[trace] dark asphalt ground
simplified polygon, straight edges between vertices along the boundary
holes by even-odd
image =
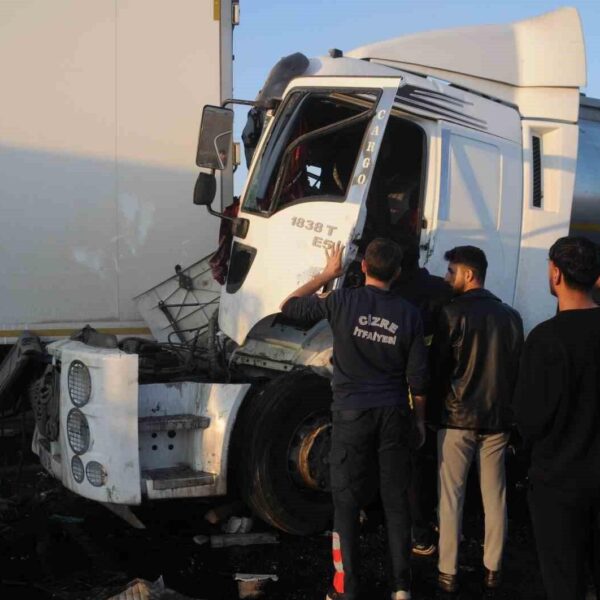
[[[105,600],[136,577],[153,580],[162,575],[166,586],[190,597],[209,600],[238,598],[233,573],[274,573],[280,579],[267,590],[266,599],[311,600],[324,598],[330,575],[330,538],[324,534],[304,538],[281,535],[280,544],[218,549],[196,545],[192,539],[195,534],[218,533],[218,527],[208,525],[202,516],[212,505],[206,502],[185,502],[153,503],[136,511],[149,528],[135,531],[104,508],[67,492],[43,472],[30,467],[22,476],[18,491],[10,478],[3,478],[0,497],[19,491],[22,499],[16,504],[0,503],[0,599],[5,600],[35,599],[84,600]],[[505,585],[493,595],[485,595],[480,587],[483,525],[475,478],[465,509],[464,542],[461,547],[460,570],[463,586],[458,598],[465,600],[484,598],[540,600],[544,599],[525,502],[525,492],[511,484],[509,500],[510,527],[505,562]],[[370,512],[361,540],[365,597],[370,600],[389,599],[385,571],[385,537],[376,506]],[[449,597],[435,594],[436,556],[414,558],[414,599],[419,600]]]

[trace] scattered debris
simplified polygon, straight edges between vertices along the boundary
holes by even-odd
[[[267,585],[272,581],[274,582],[278,581],[278,576],[273,574],[258,574],[236,573],[233,578],[238,582],[238,594],[240,599],[252,599],[265,597],[264,596]]]
[[[193,538],[194,543],[198,545],[204,545],[210,541],[210,536],[202,535],[195,535]]]
[[[216,507],[210,510],[204,515],[204,519],[214,526],[221,522],[226,518],[242,510],[244,505],[241,501],[236,501]]]
[[[142,579],[137,579],[129,583],[126,589],[120,593],[109,598],[106,600],[195,600],[195,599],[185,596],[165,587],[162,576],[154,582],[150,582]]]
[[[228,521],[223,524],[222,529],[225,533],[229,534],[240,533],[246,533],[250,532],[253,526],[253,519],[249,517],[245,517],[231,516]]]
[[[84,518],[75,516],[56,514],[52,514],[49,518],[50,521],[58,522],[64,524],[81,524],[84,522]]]
[[[135,515],[129,506],[108,502],[100,502],[102,505],[114,514],[127,522],[131,526],[136,529],[145,529],[146,527],[142,521]]]
[[[256,533],[243,533],[219,535],[212,535],[210,538],[211,547],[218,548],[232,546],[241,546],[265,544],[275,544],[279,543],[279,538],[276,533],[266,532],[258,532]]]

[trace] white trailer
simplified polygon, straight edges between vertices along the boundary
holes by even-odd
[[[12,344],[24,329],[32,329],[46,340],[67,336],[87,323],[119,335],[149,335],[132,299],[171,271],[176,264],[188,264],[215,247],[219,222],[213,218],[201,220],[189,200],[195,178],[194,155],[202,106],[208,104],[219,105],[232,96],[232,30],[238,16],[238,1],[89,0],[81,3],[74,0],[0,0],[0,71],[2,75],[2,98],[0,116],[0,193],[2,228],[0,267],[0,343]],[[225,197],[233,195],[231,167],[220,176]]]
[[[546,292],[546,256],[552,242],[571,231],[597,232],[600,221],[599,102],[579,96],[586,81],[584,43],[577,11],[567,8],[521,22],[419,34],[310,60],[297,53],[277,65],[255,103],[265,122],[234,222],[227,280],[221,292],[219,313],[205,332],[200,307],[212,289],[203,261],[140,296],[139,306],[157,339],[166,342],[149,347],[100,338],[91,343],[64,340],[48,346],[51,363],[33,388],[32,403],[38,407],[38,427],[33,444],[45,467],[73,491],[122,511],[147,499],[222,495],[235,485],[256,513],[271,524],[297,534],[325,528],[330,515],[327,454],[329,427],[331,333],[326,323],[292,323],[281,318],[278,307],[283,298],[323,266],[323,248],[339,240],[346,245],[346,271],[336,286],[355,285],[360,254],[370,236],[411,236],[421,244],[421,263],[437,274],[444,273],[444,250],[470,242],[483,248],[489,257],[488,288],[521,311],[527,328],[555,313],[555,302]],[[194,201],[209,205],[214,195],[214,170],[227,154],[232,115],[212,109],[204,117],[198,164],[213,171],[199,175]],[[173,332],[180,337],[176,345],[167,340]]]

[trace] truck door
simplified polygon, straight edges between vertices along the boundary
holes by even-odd
[[[514,299],[519,249],[522,209],[522,153],[520,145],[508,140],[458,125],[441,122],[439,126],[441,135],[441,148],[439,197],[434,216],[434,224],[425,257],[426,266],[433,274],[443,275],[448,267],[443,254],[454,246],[471,245],[479,247],[485,252],[489,263],[485,287],[511,305]]]
[[[339,241],[348,246],[349,255],[357,250],[348,242],[360,233],[357,220],[365,200],[380,145],[400,79],[369,79],[367,83],[337,78],[325,83],[320,77],[320,88],[300,87],[288,94],[260,148],[244,192],[240,216],[249,221],[246,238],[234,238],[227,281],[221,299],[219,319],[221,329],[240,345],[252,327],[264,318],[279,312],[279,305],[288,294],[315,275],[324,265],[324,250]]]

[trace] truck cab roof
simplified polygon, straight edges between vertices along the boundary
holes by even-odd
[[[409,70],[428,73],[432,70],[445,72],[448,80],[453,81],[453,74],[460,74],[520,87],[583,87],[586,83],[586,66],[584,41],[580,19],[576,8],[565,7],[533,18],[506,24],[463,27],[415,34],[367,45],[348,52],[347,56],[390,65],[395,64]]]

